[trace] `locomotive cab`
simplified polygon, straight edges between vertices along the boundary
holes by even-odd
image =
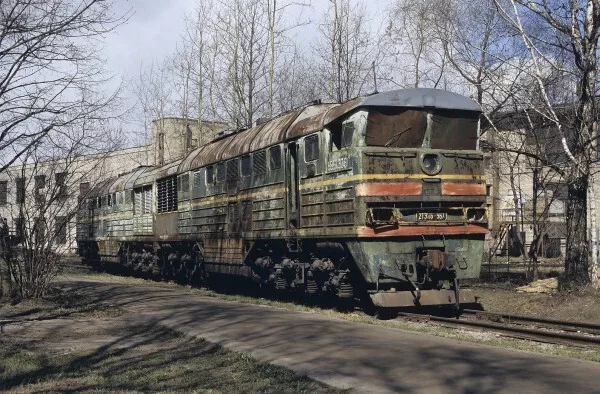
[[[339,127],[331,129],[331,147],[327,170],[336,170],[347,161],[355,168],[356,238],[345,243],[364,278],[374,304],[380,307],[403,307],[415,305],[432,305],[459,304],[458,279],[478,277],[487,225],[486,192],[483,154],[478,150],[479,108],[456,109],[438,108],[433,104],[419,107],[375,106],[360,109],[339,123]],[[464,299],[459,302],[475,302]]]

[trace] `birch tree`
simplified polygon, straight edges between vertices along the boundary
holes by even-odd
[[[376,35],[369,25],[369,17],[365,5],[349,0],[330,0],[330,5],[319,26],[319,37],[314,45],[316,57],[317,67],[315,74],[320,80],[320,85],[329,89],[321,94],[331,100],[338,102],[343,102],[362,94],[371,93],[374,89],[373,64],[378,65],[380,61],[380,48]]]
[[[160,139],[160,135],[164,128],[164,120],[167,116],[172,114],[173,106],[173,82],[172,63],[166,58],[161,64],[152,63],[148,68],[141,65],[139,75],[132,82],[132,88],[137,100],[137,108],[140,119],[143,126],[143,141],[145,145],[151,144],[152,136],[152,120],[159,120],[157,125],[159,129],[157,135]],[[155,162],[162,164],[160,156]]]
[[[539,97],[538,103],[524,102],[553,124],[560,139],[563,150],[571,165],[575,170],[566,180],[569,198],[567,208],[567,239],[565,265],[565,279],[576,282],[591,282],[594,287],[598,287],[597,256],[597,231],[595,202],[596,196],[594,176],[597,153],[597,119],[596,100],[598,71],[597,60],[597,49],[600,30],[600,0],[577,1],[573,0],[552,2],[546,0],[538,1],[514,0],[503,2],[496,0],[495,3],[502,15],[517,31],[527,50],[531,66],[527,71],[536,84]],[[566,116],[557,103],[553,102],[544,81],[544,70],[547,66],[576,79],[577,86],[574,116]],[[531,20],[540,24],[544,29],[532,29]],[[548,40],[548,31],[556,40]],[[591,256],[591,268],[589,262]]]
[[[396,1],[392,6],[385,33],[385,38],[390,55],[388,65],[395,85],[405,87],[440,87],[445,74],[446,66],[446,52],[442,49],[440,37],[436,34],[435,23],[439,21],[439,13],[443,6],[442,2],[428,0],[416,2],[408,0]]]

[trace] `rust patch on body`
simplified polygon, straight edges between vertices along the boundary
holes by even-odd
[[[444,195],[485,195],[486,191],[485,184],[465,183],[443,182],[441,186],[441,193]]]
[[[360,197],[369,196],[387,196],[408,195],[412,196],[421,194],[422,190],[422,182],[403,182],[401,183],[368,183],[358,184],[356,187],[356,195]]]
[[[397,227],[392,225],[388,226],[379,227],[375,229],[370,227],[364,226],[357,227],[356,234],[360,237],[381,237],[404,236],[438,235],[470,235],[479,234],[484,235],[488,232],[487,228],[477,225],[470,224],[466,225],[446,226],[403,226]]]

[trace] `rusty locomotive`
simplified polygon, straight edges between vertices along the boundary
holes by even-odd
[[[431,89],[407,89],[374,94],[339,104],[314,104],[290,111],[252,128],[223,134],[179,160],[159,167],[140,167],[95,186],[88,195],[84,211],[78,217],[78,250],[84,261],[118,265],[153,276],[197,282],[210,275],[245,276],[275,289],[300,291],[310,294],[332,294],[342,298],[365,297],[377,308],[397,308],[418,305],[455,305],[469,301],[459,295],[459,280],[479,276],[487,224],[486,191],[483,154],[478,150],[480,107],[470,99],[450,92]]]

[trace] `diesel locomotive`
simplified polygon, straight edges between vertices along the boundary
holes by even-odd
[[[276,289],[345,298],[363,297],[379,308],[397,308],[423,305],[458,305],[472,300],[459,295],[459,280],[479,277],[487,225],[486,192],[483,154],[477,149],[481,109],[474,101],[452,92],[430,89],[406,89],[368,95],[340,104],[311,104],[283,114],[246,130],[221,133],[210,143],[189,153],[183,159],[157,167],[140,167],[96,185],[87,195],[87,203],[78,218],[78,249],[83,260],[92,263],[115,264],[149,276],[195,282],[214,275],[224,277],[243,276]]]

